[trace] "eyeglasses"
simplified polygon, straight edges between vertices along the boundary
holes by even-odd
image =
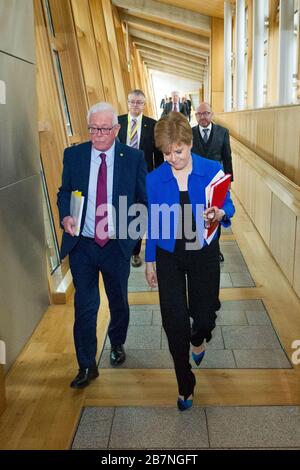
[[[90,134],[95,135],[99,133],[99,132],[104,135],[109,135],[111,131],[115,126],[114,126],[110,128],[101,128],[89,126],[88,129]]]
[[[197,115],[201,117],[201,116],[206,117],[207,117],[212,113],[207,111],[205,112],[201,112],[203,113],[199,112],[195,113]]]
[[[131,100],[128,100],[128,103],[134,105],[142,105],[146,102],[139,100],[135,101]]]

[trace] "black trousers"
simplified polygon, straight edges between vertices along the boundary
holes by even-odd
[[[212,331],[215,327],[216,313],[218,306],[219,285],[220,281],[219,243],[217,239],[209,245],[200,250],[169,253],[161,248],[157,247],[156,263],[162,319],[162,323],[168,339],[170,352],[173,357],[179,392],[186,399],[193,391],[195,384],[195,377],[191,370],[191,366],[189,361],[190,343],[195,346],[201,345],[204,340],[210,341]],[[193,321],[191,326],[190,317]]]
[[[142,240],[143,239],[140,239],[135,246],[133,251],[133,255],[139,255],[141,250]]]

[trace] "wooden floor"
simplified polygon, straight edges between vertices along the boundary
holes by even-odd
[[[67,305],[51,306],[17,360],[6,377],[7,408],[0,418],[0,449],[66,449],[70,447],[83,406],[174,405],[177,389],[174,370],[101,370],[100,377],[84,390],[78,391],[70,389],[69,384],[77,370],[72,337],[73,309],[72,298]],[[236,203],[237,213],[233,221],[233,232],[257,287],[251,288],[221,289],[221,300],[262,299],[283,346],[290,359],[293,352],[292,345],[293,341],[300,338],[300,302],[270,255],[263,242],[239,204]],[[295,365],[293,369],[254,370],[210,369],[197,371],[197,390],[194,402],[199,405],[300,405],[300,367]],[[99,349],[101,351],[108,320],[108,308],[106,296],[102,293],[102,302],[98,325]],[[158,295],[154,292],[129,294],[130,304],[158,303]]]

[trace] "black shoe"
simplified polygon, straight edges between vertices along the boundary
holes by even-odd
[[[131,265],[134,267],[140,267],[142,264],[142,260],[140,256],[138,255],[133,255],[131,259]]]
[[[220,251],[219,256],[219,260],[220,262],[224,262],[224,256]]]
[[[110,364],[113,366],[121,365],[125,361],[126,357],[125,351],[124,350],[123,345],[119,345],[117,346],[111,347],[110,358]]]
[[[89,385],[90,381],[98,377],[99,376],[99,372],[97,367],[92,367],[94,368],[79,369],[79,373],[77,375],[73,380],[70,385],[71,388],[80,389],[85,387]]]

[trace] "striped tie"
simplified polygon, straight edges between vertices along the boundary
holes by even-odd
[[[131,122],[130,141],[129,146],[137,149],[138,147],[138,137],[137,126],[136,127],[137,121],[138,120],[133,118],[131,121]]]

